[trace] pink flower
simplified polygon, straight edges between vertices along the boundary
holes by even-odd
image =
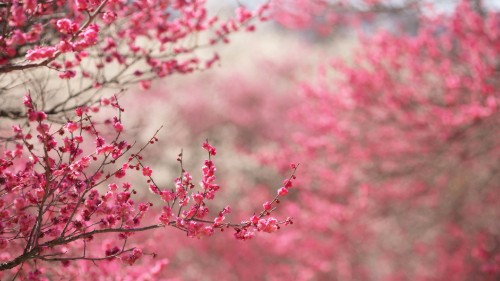
[[[25,58],[30,61],[34,61],[47,58],[51,58],[53,57],[55,52],[56,52],[56,48],[52,47],[34,47],[36,48],[27,51]]]
[[[134,249],[132,254],[137,258],[140,258],[143,254],[142,250],[137,248]]]
[[[263,204],[263,208],[267,211],[271,210],[272,206],[270,202],[266,202]]]
[[[171,207],[165,206],[162,208],[162,212],[160,218],[159,218],[162,223],[166,225],[169,224],[170,220],[170,219],[173,215]]]
[[[110,99],[106,98],[101,98],[101,102],[100,100],[101,105],[107,106],[111,103]]]
[[[158,187],[154,184],[150,184],[149,188],[151,189],[149,190],[155,194],[160,194],[160,191]]]
[[[142,90],[146,90],[150,89],[151,85],[151,81],[149,80],[144,80],[139,82],[139,86],[140,86]]]
[[[283,196],[287,194],[288,194],[288,189],[284,187],[281,187],[277,192],[279,196]]]
[[[84,40],[85,43],[89,46],[95,45],[97,43],[99,28],[96,24],[92,24],[84,30],[81,34],[83,36]]]
[[[68,122],[65,126],[66,130],[71,133],[78,129],[78,124],[74,122]]]
[[[139,211],[144,212],[146,212],[149,208],[149,204],[144,203],[140,203],[138,207]]]
[[[47,115],[43,112],[39,111],[35,112],[36,111],[32,111],[28,112],[28,117],[29,121],[33,122],[34,121],[42,121],[46,119],[47,117]]]
[[[245,7],[241,6],[239,6],[236,10],[236,18],[239,23],[243,23],[247,21],[252,18],[252,13],[248,11]]]
[[[57,45],[57,50],[62,53],[64,53],[69,52],[73,50],[73,46],[70,42],[63,40],[64,41],[60,41]]]
[[[200,232],[201,236],[208,236],[206,237],[213,235],[214,231],[213,227],[209,226],[206,226],[202,228]]]
[[[256,225],[258,223],[259,219],[259,217],[255,215],[251,217],[250,220],[252,223],[252,224]]]
[[[115,122],[113,126],[117,132],[122,132],[123,130],[123,125],[119,122]]]
[[[142,171],[143,175],[149,177],[152,175],[152,169],[149,167],[147,166],[143,168]]]
[[[163,201],[168,202],[174,199],[175,198],[175,194],[173,192],[165,190],[164,190],[160,192],[160,195]]]
[[[291,180],[290,179],[286,179],[285,181],[284,179],[283,186],[284,187],[288,189],[288,188],[292,187],[293,184]]]
[[[97,136],[95,142],[96,147],[100,147],[104,145],[105,143],[104,137],[103,139],[101,136]]]
[[[108,11],[104,13],[102,17],[103,22],[107,24],[110,24],[116,20],[117,15],[116,13],[111,11]]]
[[[97,148],[97,153],[98,155],[102,154],[109,153],[113,152],[114,148],[113,145],[104,145],[102,146]]]
[[[126,191],[130,189],[131,188],[131,184],[127,182],[126,182],[122,184],[122,188]]]
[[[78,10],[81,11],[86,10],[87,8],[87,0],[75,0],[76,3],[75,3]]]
[[[279,229],[278,228],[277,223],[277,219],[273,218],[270,218],[266,219],[260,219],[257,224],[257,230],[265,232],[270,233],[274,232]]]
[[[198,193],[197,194],[193,194],[192,196],[194,201],[198,204],[201,204],[204,198],[202,194]]]
[[[225,219],[225,217],[223,216],[219,216],[215,218],[214,221],[214,226],[218,226],[222,224]]]
[[[221,212],[222,215],[231,213],[231,206],[227,205]]]
[[[56,25],[59,32],[67,34],[72,34],[78,31],[78,25],[70,20],[66,18],[65,19],[61,19],[56,22]]]
[[[216,155],[216,149],[208,143],[208,140],[203,143],[202,148],[208,151],[209,153],[209,155],[214,156]]]
[[[119,170],[115,173],[115,177],[118,178],[122,178],[124,177],[126,173],[125,170],[121,169]]]
[[[57,75],[62,79],[70,79],[76,76],[76,72],[72,70],[67,70],[63,72],[61,72]]]
[[[113,184],[109,184],[108,187],[111,191],[116,191],[118,187],[116,183],[111,183]]]
[[[30,95],[25,95],[23,98],[23,103],[27,108],[31,108],[33,107],[32,102],[32,100]]]
[[[241,230],[237,230],[234,234],[235,238],[239,240],[248,240],[254,237],[255,233],[246,229],[239,229]]]
[[[79,117],[81,117],[85,111],[84,109],[85,108],[79,107],[75,109],[75,114]]]

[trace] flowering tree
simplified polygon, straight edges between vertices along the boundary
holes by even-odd
[[[69,267],[73,263],[121,261],[129,266],[145,255],[156,255],[151,252],[143,252],[142,245],[130,245],[134,234],[159,228],[172,227],[185,232],[188,237],[199,238],[212,235],[216,229],[233,229],[235,238],[247,241],[258,231],[271,233],[292,222],[290,218],[281,221],[269,216],[277,207],[279,197],[287,194],[295,177],[296,165],[292,165],[292,173],[269,201],[265,202],[261,210],[239,223],[228,222],[225,216],[232,211],[229,205],[212,215],[208,202],[214,199],[220,187],[215,181],[215,165],[212,159],[216,154],[216,149],[206,141],[202,144],[209,157],[204,161],[199,188],[184,168],[182,151],[178,156],[179,174],[171,187],[158,185],[143,153],[145,149],[159,141],[157,132],[142,146],[127,140],[122,119],[124,108],[119,104],[117,96],[129,85],[140,83],[143,88],[148,88],[152,79],[209,68],[219,59],[218,55],[203,59],[194,51],[227,41],[229,34],[242,30],[252,31],[254,19],[264,20],[267,3],[254,11],[249,11],[242,6],[237,7],[235,17],[224,21],[209,16],[204,1],[111,1],[105,0],[47,1],[1,1],[0,71],[1,79],[0,96],[15,100],[24,91],[23,108],[9,104],[0,110],[0,117],[12,124],[12,132],[2,132],[3,145],[0,168],[0,278],[29,280],[70,279],[83,278],[74,270],[61,275],[58,265]],[[130,175],[138,170],[144,180],[137,186],[130,181]],[[115,90],[111,98],[101,98],[102,89]],[[139,196],[147,189],[154,195],[147,198]],[[160,205],[159,215],[152,209],[153,205]],[[156,264],[160,268],[166,263],[160,262]],[[75,82],[61,83],[60,79]]]
[[[1,95],[12,95],[12,88],[19,87],[20,80],[26,84],[36,84],[30,88],[32,97],[36,100],[41,99],[42,110],[51,116],[70,112],[80,105],[86,105],[96,101],[96,96],[106,87],[122,89],[128,85],[140,83],[143,88],[148,88],[153,78],[162,77],[193,72],[194,70],[210,68],[219,58],[217,54],[201,56],[194,51],[215,45],[221,42],[229,43],[229,35],[238,31],[253,31],[255,19],[264,20],[268,4],[263,5],[253,12],[242,6],[237,7],[234,17],[224,20],[208,13],[205,0],[187,1],[166,1],[162,0],[148,1],[95,0],[55,1],[5,1],[0,4],[0,15],[2,19],[2,33],[0,37],[0,75],[2,75]],[[53,94],[58,88],[45,86],[46,74],[38,71],[36,75],[26,76],[26,70],[39,69],[57,74],[62,79],[78,78],[80,83],[62,84],[65,94]],[[15,118],[24,116],[20,110],[1,109],[0,116]]]
[[[500,274],[499,181],[498,103],[499,99],[499,13],[482,8],[479,1],[461,1],[454,11],[440,14],[422,13],[427,1],[379,1],[274,1],[273,15],[286,26],[302,29],[312,26],[324,33],[354,22],[363,22],[380,16],[413,15],[418,19],[414,32],[377,32],[361,38],[357,52],[351,60],[334,60],[319,67],[318,79],[303,82],[288,93],[276,85],[297,80],[292,72],[308,63],[296,55],[275,67],[259,66],[259,79],[245,79],[246,73],[230,75],[216,90],[227,94],[218,104],[206,96],[207,81],[191,84],[188,92],[197,103],[195,110],[203,109],[203,120],[192,114],[193,108],[178,106],[177,116],[185,125],[204,135],[208,132],[202,123],[244,126],[238,144],[251,151],[258,143],[262,162],[288,172],[291,157],[301,162],[300,193],[287,195],[294,175],[285,180],[279,191],[260,186],[238,193],[239,205],[268,200],[262,210],[238,223],[227,222],[229,208],[222,207],[210,216],[208,203],[219,188],[213,180],[215,150],[208,142],[203,145],[209,156],[201,174],[202,188],[193,187],[181,153],[179,173],[173,187],[162,185],[149,165],[145,152],[156,147],[156,134],[143,146],[125,143],[120,104],[116,98],[101,99],[94,95],[103,89],[142,81],[145,88],[163,64],[149,65],[161,48],[142,53],[136,67],[146,66],[149,72],[121,65],[114,55],[100,56],[100,49],[86,48],[82,61],[103,62],[69,68],[93,90],[81,93],[65,86],[71,99],[51,100],[45,98],[49,93],[33,86],[26,97],[24,111],[3,110],[9,118],[20,118],[25,111],[29,120],[14,128],[14,137],[7,142],[0,186],[1,251],[2,266],[19,265],[0,273],[9,278],[160,280],[164,278],[231,280],[289,280],[497,280]],[[255,231],[272,232],[292,220],[278,221],[267,216],[285,195],[291,199],[285,207],[285,213],[299,219],[284,235],[265,236],[236,246],[222,235],[212,239],[192,242],[193,250],[189,250],[184,236],[159,234],[151,231],[168,226],[182,229],[176,233],[199,237],[211,235],[215,230],[230,227],[237,238],[248,239]],[[33,48],[27,44],[5,64],[8,75],[16,73],[15,67],[46,61],[48,57],[32,62],[21,59]],[[190,52],[170,53],[176,65],[195,57],[194,49],[201,46],[193,39]],[[169,273],[162,272],[167,260],[151,261],[154,254],[180,253],[171,257]],[[48,64],[39,67],[66,74],[63,53],[53,60],[61,63],[61,68]],[[108,78],[111,66],[125,69],[118,84]],[[135,44],[147,49],[159,38],[142,36]],[[126,276],[116,276],[121,263],[138,265],[138,270],[125,269]],[[129,60],[127,40],[114,50]],[[129,23],[125,19],[121,24],[109,25],[111,35]],[[140,190],[150,188],[152,196],[143,200]],[[211,65],[209,58],[189,71]],[[142,178],[137,184],[129,180],[135,172]],[[99,33],[107,30],[96,15]],[[67,266],[66,276],[60,276],[60,264]],[[300,54],[311,54],[314,49],[301,48]],[[158,216],[154,215],[152,205],[161,206]],[[195,4],[190,1],[177,1],[186,7]],[[175,21],[181,14],[175,12],[168,18]],[[63,102],[56,111],[50,110],[56,102]],[[239,30],[252,26],[250,21],[240,26]],[[212,111],[205,106],[214,104]]]
[[[271,162],[294,155],[307,165],[302,185],[311,189],[300,194],[301,221],[314,216],[315,221],[303,226],[316,238],[307,243],[298,243],[295,265],[306,278],[328,279],[335,275],[338,279],[361,280],[496,280],[500,272],[499,229],[494,222],[500,217],[498,210],[499,154],[498,132],[499,72],[499,14],[494,12],[481,14],[471,8],[467,1],[462,1],[451,16],[442,14],[437,17],[423,17],[418,32],[414,37],[382,32],[361,41],[363,47],[349,64],[334,59],[330,65],[341,78],[332,78],[324,68],[317,83],[304,83],[300,90],[302,95],[290,111],[290,117],[297,126],[293,138],[296,146],[283,145]],[[304,255],[306,250],[317,254]]]
[[[301,88],[300,106],[290,111],[291,117],[299,126],[293,138],[299,146],[285,148],[279,156],[297,153],[303,162],[315,164],[307,168],[304,186],[317,187],[314,192],[303,195],[301,202],[316,202],[307,211],[334,221],[326,226],[318,222],[315,232],[327,243],[331,243],[332,251],[323,251],[323,258],[311,257],[303,262],[316,264],[320,273],[345,279],[422,280],[495,280],[499,273],[499,228],[493,225],[500,215],[495,206],[498,202],[498,142],[499,56],[499,16],[494,11],[484,16],[472,10],[466,1],[462,1],[452,15],[441,15],[435,18],[423,18],[417,36],[402,36],[383,32],[360,42],[365,46],[349,64],[333,60],[332,67],[341,78],[330,78],[325,69],[317,83],[304,83]],[[363,247],[355,246],[362,240]]]

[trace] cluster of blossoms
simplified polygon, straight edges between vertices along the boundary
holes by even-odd
[[[18,97],[12,89],[20,84],[31,84],[35,82],[25,75],[17,76],[18,71],[38,74],[37,69],[47,70],[50,78],[69,80],[78,79],[78,83],[67,84],[67,96],[59,95],[57,99],[48,99],[44,98],[53,88],[40,91],[35,87],[30,87],[32,98],[45,100],[40,109],[53,116],[58,116],[61,122],[77,106],[86,106],[96,101],[102,89],[119,87],[123,90],[132,85],[138,85],[144,89],[150,88],[153,80],[177,74],[188,74],[198,70],[205,70],[214,66],[221,58],[213,49],[218,45],[228,43],[232,34],[253,31],[257,21],[266,21],[270,6],[267,2],[251,10],[240,4],[231,13],[224,17],[215,14],[209,10],[209,4],[204,0],[182,1],[160,0],[147,0],[133,1],[115,0],[83,1],[75,0],[65,1],[59,0],[51,1],[39,0],[33,1],[13,0],[0,3],[0,16],[2,27],[0,34],[0,73],[3,77],[0,83],[0,89],[14,102]],[[23,118],[22,110],[14,109],[5,104],[0,110],[0,117]],[[200,52],[199,49],[208,49],[208,52]]]
[[[61,72],[72,71],[73,75],[67,75],[60,77],[66,79],[74,77],[78,69],[82,76],[102,85],[110,78],[95,70],[102,69],[105,64],[117,64],[124,72],[114,79],[132,76],[134,82],[142,81],[144,86],[155,77],[162,77],[176,73],[187,73],[200,68],[210,68],[218,58],[217,54],[207,59],[200,59],[192,52],[200,47],[214,45],[220,42],[229,42],[228,36],[234,32],[254,30],[253,20],[267,20],[266,13],[270,5],[266,3],[253,11],[247,10],[244,6],[240,6],[235,10],[234,17],[223,21],[216,16],[211,16],[206,7],[206,0],[186,1],[173,1],[162,0],[130,2],[117,0],[83,1],[26,1],[12,0],[0,6],[0,15],[5,23],[0,39],[0,73],[46,66]],[[195,39],[202,32],[207,34],[205,42]],[[94,58],[90,64],[82,63],[83,58]],[[140,62],[147,63],[148,69],[140,68]]]
[[[225,216],[231,212],[230,206],[225,207],[215,218],[209,218],[210,210],[206,201],[213,200],[220,188],[215,181],[215,164],[210,158],[216,154],[216,149],[206,141],[203,145],[209,156],[202,168],[202,179],[198,189],[191,176],[183,167],[182,152],[178,158],[181,168],[181,174],[173,188],[162,188],[155,183],[152,169],[144,164],[142,153],[147,147],[159,141],[156,134],[143,146],[132,154],[133,145],[122,139],[123,127],[120,114],[124,111],[115,97],[102,99],[100,104],[94,107],[80,107],[75,110],[76,119],[58,127],[49,121],[45,112],[37,110],[31,96],[27,95],[24,99],[28,120],[26,127],[14,126],[15,144],[13,149],[4,149],[0,164],[0,247],[3,253],[0,257],[0,276],[21,274],[23,278],[35,273],[42,262],[58,261],[67,266],[71,261],[86,260],[108,260],[119,259],[128,264],[133,264],[144,254],[139,247],[127,247],[127,241],[134,233],[169,226],[185,231],[187,236],[198,238],[212,235],[216,229],[234,228],[236,238],[242,238],[241,233],[246,232],[244,239],[252,238],[254,231],[275,232],[281,224],[289,224],[292,220],[280,221],[268,216],[275,208],[267,208],[249,221],[238,223],[226,222]],[[124,176],[138,170],[152,193],[158,196],[155,200],[163,206],[157,223],[143,225],[147,214],[154,214],[153,203],[148,201],[143,202],[137,197],[143,187],[134,187]],[[103,253],[85,250],[102,241],[101,237],[114,232],[119,239],[106,247]],[[118,115],[101,123],[94,121],[97,111],[114,110]],[[293,174],[285,183],[291,182],[295,178]],[[279,202],[276,197],[270,204]]]
[[[143,168],[143,175],[147,177],[150,183],[151,181],[150,190],[161,197],[161,198],[167,205],[162,208],[160,220],[164,225],[172,225],[177,228],[185,230],[189,237],[196,237],[211,236],[218,227],[222,231],[226,228],[234,228],[236,239],[251,239],[254,235],[255,231],[262,231],[270,233],[279,229],[279,225],[283,224],[287,225],[291,223],[291,218],[288,218],[284,221],[279,221],[275,218],[269,217],[270,213],[276,209],[270,206],[274,203],[279,203],[277,195],[271,202],[267,202],[263,204],[264,209],[257,215],[253,215],[250,220],[235,224],[235,223],[226,222],[226,215],[231,213],[231,208],[228,204],[213,220],[206,219],[210,212],[206,202],[214,199],[216,194],[220,189],[219,185],[215,183],[216,178],[215,173],[216,169],[211,157],[216,155],[216,149],[206,141],[202,146],[208,153],[209,159],[205,160],[202,170],[201,190],[196,192],[195,186],[192,182],[192,176],[183,167],[182,153],[177,157],[181,167],[181,176],[175,179],[175,189],[169,190],[162,190],[155,184],[151,174],[151,170],[148,166]],[[298,166],[293,165],[293,172],[290,178],[285,181],[291,183],[295,177],[294,173]]]
[[[42,280],[55,272],[54,267],[46,266],[48,262],[60,262],[66,267],[83,260],[92,261],[120,260],[125,264],[135,264],[137,260],[150,255],[138,246],[130,246],[130,237],[139,232],[170,226],[182,230],[190,237],[212,236],[215,229],[234,229],[236,234],[246,231],[248,240],[256,231],[275,232],[281,224],[289,224],[291,220],[280,221],[269,216],[276,206],[240,223],[230,223],[226,218],[231,211],[229,205],[212,218],[208,203],[221,188],[215,181],[215,165],[211,158],[217,151],[207,141],[202,145],[209,155],[203,166],[200,186],[194,184],[191,175],[182,168],[182,153],[179,157],[181,171],[172,188],[158,186],[153,178],[153,171],[143,160],[143,150],[158,141],[156,134],[142,147],[132,153],[133,145],[124,139],[121,115],[124,110],[115,97],[99,99],[99,92],[106,87],[118,87],[123,91],[125,86],[138,84],[144,88],[149,88],[153,79],[211,68],[220,58],[217,53],[207,57],[200,56],[195,50],[229,42],[231,33],[253,31],[255,22],[267,20],[268,2],[251,11],[240,4],[226,20],[210,14],[205,0],[184,1],[156,0],[125,1],[121,0],[13,0],[0,3],[0,17],[3,28],[0,33],[0,91],[17,99],[14,89],[21,82],[26,84],[31,94],[24,97],[24,109],[0,108],[0,118],[26,119],[25,123],[13,126],[13,137],[7,136],[0,160],[0,277]],[[67,80],[78,78],[78,84],[65,81],[66,91],[49,87],[31,87],[39,81],[36,70],[41,68],[56,72],[59,78]],[[140,172],[154,198],[140,199],[141,189],[129,180],[135,170]],[[99,111],[113,111],[119,114],[100,123]],[[148,270],[156,275],[166,262],[157,262],[158,269]],[[111,242],[105,239],[114,235],[119,237]],[[52,91],[64,92],[51,98]],[[36,79],[26,77],[33,74]],[[270,204],[278,203],[276,198]]]

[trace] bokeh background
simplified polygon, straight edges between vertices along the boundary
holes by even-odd
[[[161,146],[148,150],[153,167],[162,172],[159,180],[168,186],[178,169],[175,159],[182,147],[188,168],[194,175],[204,155],[199,146],[207,138],[219,149],[216,159],[218,178],[224,191],[218,202],[230,202],[233,209],[232,220],[242,220],[274,193],[288,173],[287,164],[300,162],[297,187],[293,189],[276,213],[281,218],[294,217],[294,224],[283,228],[276,235],[261,234],[255,239],[243,242],[232,239],[232,233],[222,233],[206,240],[193,240],[173,231],[156,231],[150,247],[169,262],[155,278],[174,280],[498,280],[500,259],[498,110],[493,101],[498,102],[498,38],[491,35],[500,29],[498,22],[486,23],[499,8],[497,1],[480,1],[484,10],[474,10],[473,0],[466,9],[459,1],[429,1],[434,7],[417,11],[409,8],[370,14],[362,4],[352,0],[353,10],[340,10],[329,16],[320,9],[307,10],[312,1],[282,1],[286,11],[275,21],[259,24],[256,32],[239,34],[217,52],[222,59],[212,69],[155,82],[150,90],[125,95],[122,100],[129,113],[125,122],[135,138],[145,141],[159,126],[164,125],[160,138]],[[480,57],[487,73],[477,74],[476,62],[463,53],[470,52]],[[211,8],[221,13],[238,3],[220,0]],[[397,8],[411,1],[380,1]],[[438,14],[438,19],[430,25],[421,18]],[[451,39],[458,49],[439,48]],[[476,115],[471,112],[473,105],[485,109]],[[442,102],[448,96],[455,96],[455,102]],[[450,79],[456,79],[459,86],[452,88]],[[437,47],[437,55],[426,51]],[[429,38],[421,34],[433,31]],[[460,35],[469,32],[470,37]]]

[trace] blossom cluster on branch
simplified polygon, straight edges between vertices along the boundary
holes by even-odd
[[[140,232],[169,227],[176,228],[192,238],[212,236],[216,230],[233,230],[235,239],[249,240],[258,232],[272,233],[292,222],[291,218],[279,220],[271,216],[292,185],[298,165],[293,165],[291,174],[270,200],[263,203],[261,211],[248,215],[246,220],[233,224],[227,217],[232,212],[229,205],[216,212],[210,203],[222,189],[216,182],[214,157],[217,150],[207,141],[201,146],[208,152],[208,159],[204,160],[199,187],[183,165],[183,152],[178,157],[180,171],[172,187],[156,184],[156,175],[143,155],[145,150],[159,141],[158,131],[140,148],[126,134],[121,116],[125,110],[118,102],[118,96],[130,86],[137,84],[147,90],[154,79],[211,68],[220,59],[217,53],[203,57],[198,50],[229,42],[229,36],[234,33],[255,30],[254,22],[267,20],[268,2],[251,11],[240,3],[226,20],[210,14],[205,0],[140,0],[136,1],[114,0],[9,0],[0,2],[0,96],[10,101],[0,107],[0,119],[9,121],[1,124],[14,124],[10,132],[2,131],[0,166],[0,279],[45,280],[61,277],[56,269],[90,261],[95,264],[120,260],[127,265],[134,265],[139,259],[157,254],[129,238]],[[163,258],[154,268],[144,271],[154,276],[167,264]],[[105,88],[120,92],[110,98],[102,98]],[[16,106],[22,86],[24,107]],[[142,183],[132,182],[137,176],[143,179]],[[70,278],[80,278],[73,271]]]
[[[232,211],[229,205],[215,215],[208,204],[222,188],[216,183],[214,157],[217,150],[206,141],[202,146],[208,153],[208,159],[203,163],[200,187],[195,184],[191,175],[183,167],[182,153],[177,157],[180,164],[180,176],[175,179],[173,187],[156,185],[152,171],[141,154],[147,147],[159,141],[156,134],[143,146],[134,150],[134,146],[123,139],[123,128],[121,116],[124,111],[115,97],[102,100],[98,109],[110,108],[117,112],[116,116],[100,122],[94,121],[99,118],[88,108],[76,108],[76,119],[61,126],[49,122],[45,113],[37,109],[29,94],[24,99],[29,122],[26,128],[13,126],[15,136],[14,147],[3,151],[3,156],[0,160],[0,247],[6,253],[1,256],[1,271],[12,269],[16,276],[24,268],[28,275],[43,267],[43,262],[58,261],[67,266],[71,261],[86,260],[100,261],[117,258],[132,266],[143,254],[141,247],[127,247],[127,240],[135,233],[163,227],[172,227],[184,231],[188,237],[199,238],[212,235],[216,229],[224,230],[230,228],[235,231],[234,236],[238,239],[250,239],[259,231],[271,233],[292,222],[290,218],[281,221],[269,216],[278,207],[279,199],[292,186],[297,166],[292,164],[293,172],[272,200],[263,204],[262,211],[239,223],[228,222],[225,216]],[[110,246],[102,253],[87,250],[94,243],[101,243],[100,235],[117,234],[116,244]],[[159,202],[161,213],[156,223],[144,225],[143,219],[154,214],[151,201]],[[138,171],[144,179],[144,183],[135,187],[126,180],[126,175]],[[157,198],[142,202],[137,194],[149,189]]]
[[[19,78],[25,84],[36,83],[40,84],[41,72],[35,72],[35,78],[28,79],[25,75],[18,76],[20,71],[43,69],[49,72],[51,77],[58,77],[63,80],[78,79],[79,86],[67,87],[66,96],[57,93],[58,98],[44,105],[43,110],[50,115],[69,113],[78,106],[91,104],[104,88],[125,89],[129,86],[139,84],[143,89],[148,89],[154,79],[180,74],[186,74],[210,68],[220,59],[219,54],[211,49],[219,43],[229,43],[230,34],[255,30],[255,21],[266,21],[270,3],[265,3],[254,10],[249,10],[241,4],[227,17],[218,16],[208,11],[206,0],[156,0],[152,1],[98,0],[73,0],[69,1],[55,0],[8,0],[0,5],[1,30],[0,37],[0,96],[12,96],[13,88],[19,87]],[[0,108],[0,117],[23,118],[22,114],[18,109]],[[48,96],[53,89],[46,89],[42,92],[34,91],[36,84],[31,93],[34,99],[41,99]],[[198,53],[202,49],[208,49],[208,52]]]

